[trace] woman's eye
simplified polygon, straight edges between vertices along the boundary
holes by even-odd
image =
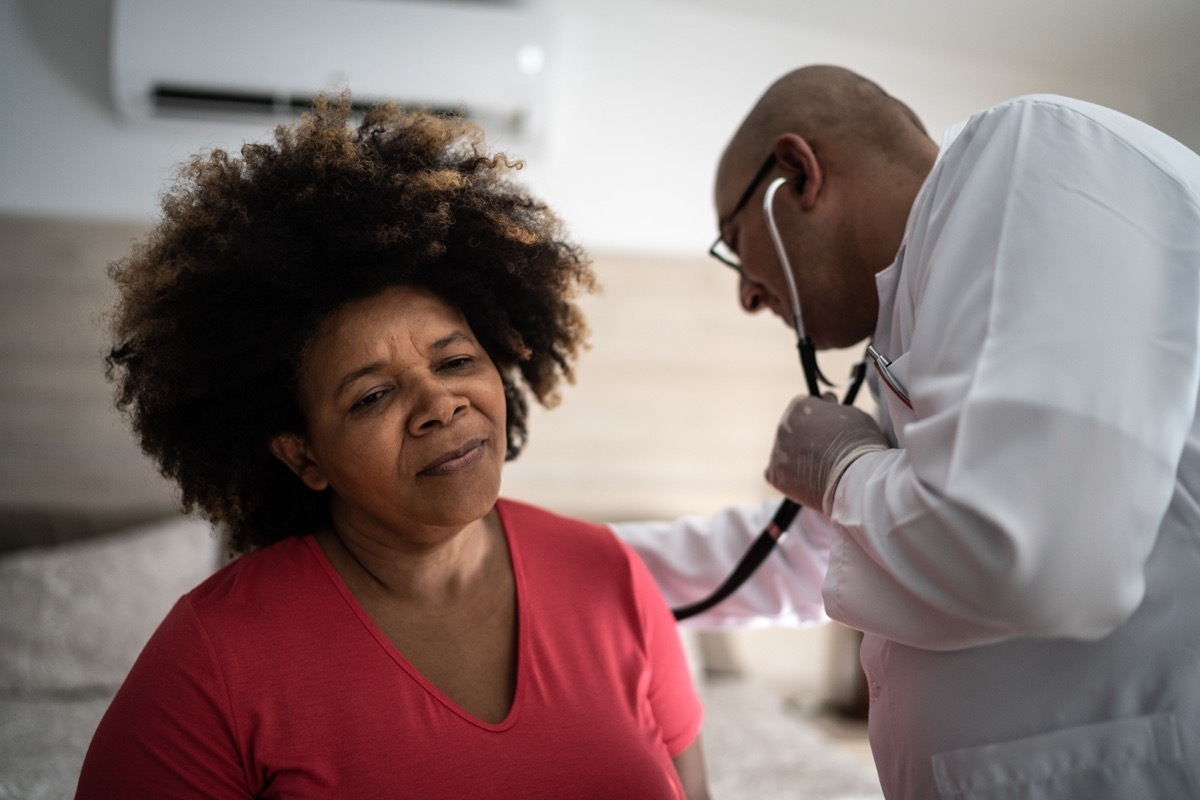
[[[371,407],[380,401],[387,391],[383,389],[378,389],[369,393],[361,398],[353,405],[352,410],[362,410]]]
[[[464,368],[470,366],[474,360],[471,356],[458,356],[447,360],[442,364],[442,368],[451,370]]]

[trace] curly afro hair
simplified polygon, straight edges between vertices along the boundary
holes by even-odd
[[[349,92],[336,98],[321,97],[295,125],[276,127],[273,142],[245,145],[239,158],[221,150],[196,156],[181,169],[177,184],[163,195],[161,222],[129,255],[108,267],[120,295],[112,316],[112,347],[106,359],[106,374],[116,385],[116,405],[128,415],[142,448],[179,487],[184,511],[197,510],[228,529],[232,549],[242,552],[328,525],[328,494],[311,491],[269,452],[275,435],[306,430],[296,386],[302,352],[324,318],[344,304],[401,284],[427,289],[461,311],[502,374],[507,402],[508,459],[517,456],[526,437],[527,394],[552,407],[561,380],[573,381],[573,361],[585,343],[587,328],[573,297],[596,286],[589,264],[579,247],[563,239],[559,222],[549,209],[508,178],[522,163],[486,151],[479,130],[465,122],[382,104],[353,124]]]

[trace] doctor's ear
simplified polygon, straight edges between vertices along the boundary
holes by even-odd
[[[823,171],[820,163],[808,140],[796,134],[789,133],[779,137],[775,144],[775,153],[777,162],[784,171],[789,174],[789,185],[800,196],[803,207],[807,209],[815,203],[823,178]]]
[[[303,436],[293,433],[283,433],[275,436],[270,443],[271,453],[294,473],[312,490],[321,491],[328,487],[329,483]]]

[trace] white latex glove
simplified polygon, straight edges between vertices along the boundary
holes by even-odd
[[[852,462],[866,453],[887,450],[891,446],[872,417],[859,409],[837,403],[832,394],[821,398],[802,396],[793,399],[778,425],[775,442],[766,474],[767,481],[783,494],[804,506],[820,510],[829,516],[839,479]]]

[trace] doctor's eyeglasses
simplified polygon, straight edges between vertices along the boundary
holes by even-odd
[[[719,231],[723,231],[725,227],[746,205],[758,186],[776,163],[776,158],[773,151],[760,167],[743,193],[731,211],[718,221]],[[711,256],[737,271],[739,275],[743,272],[739,256],[724,240],[723,233],[720,233],[708,251]]]

